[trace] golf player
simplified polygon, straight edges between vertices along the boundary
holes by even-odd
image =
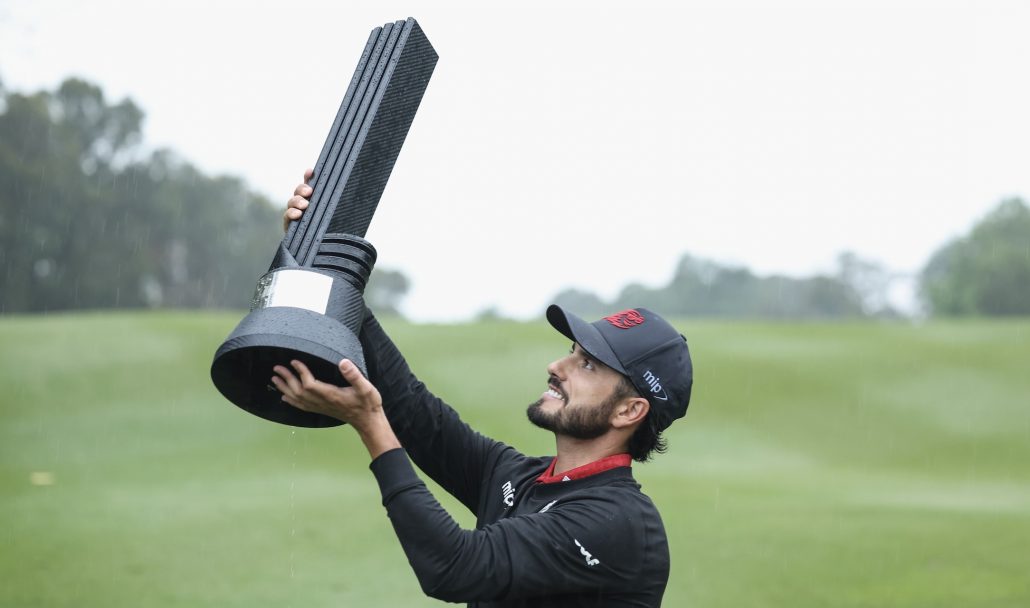
[[[367,380],[348,359],[338,363],[349,388],[319,382],[299,360],[275,368],[272,381],[287,403],[302,410],[328,415],[350,424],[367,448],[389,519],[424,592],[438,599],[478,606],[660,606],[670,570],[668,540],[658,511],[633,478],[631,461],[643,462],[666,447],[661,432],[687,411],[692,385],[692,367],[686,339],[661,317],[642,307],[623,311],[590,323],[552,304],[545,313],[550,324],[573,343],[568,353],[549,364],[541,397],[527,408],[529,421],[555,434],[556,456],[531,457],[471,429],[456,412],[421,384],[371,312],[367,313],[360,335],[368,372]],[[412,462],[477,515],[476,529],[464,531],[440,505],[413,470]],[[312,189],[301,183],[288,203],[283,225],[300,218]]]

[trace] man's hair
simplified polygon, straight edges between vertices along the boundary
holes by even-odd
[[[628,449],[632,459],[642,463],[651,460],[654,453],[665,453],[667,449],[667,442],[662,436],[662,431],[658,428],[654,412],[650,409],[629,440]],[[627,376],[620,374],[620,382],[613,394],[613,401],[616,402],[633,397],[643,398]]]

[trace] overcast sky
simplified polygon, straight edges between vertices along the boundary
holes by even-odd
[[[628,282],[665,283],[683,252],[770,272],[800,275],[832,270],[837,253],[847,248],[900,272],[916,272],[939,245],[962,232],[1006,196],[1030,196],[1030,2],[721,2],[716,4],[599,2],[442,3],[406,2],[60,2],[5,0],[0,6],[0,78],[9,90],[49,89],[72,74],[99,83],[114,102],[128,95],[146,111],[145,137],[152,146],[169,146],[208,172],[238,174],[277,203],[284,203],[306,167],[313,166],[372,26],[416,16],[441,58],[367,236],[379,251],[379,266],[401,269],[415,282],[405,309],[416,320],[465,318],[490,305],[518,317],[537,317],[556,291],[572,285],[610,296]]]

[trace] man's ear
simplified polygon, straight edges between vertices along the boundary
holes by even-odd
[[[641,397],[629,397],[617,406],[611,417],[611,423],[614,428],[624,428],[636,425],[638,422],[642,421],[649,411],[649,402],[645,399]]]

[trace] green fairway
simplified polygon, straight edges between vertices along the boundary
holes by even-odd
[[[1028,320],[936,322],[920,325],[861,323],[773,323],[683,320],[675,324],[690,339],[697,383],[688,415],[669,430],[669,452],[647,465],[635,465],[635,474],[663,514],[672,550],[672,574],[664,605],[699,607],[1030,606],[1030,324]],[[241,606],[428,606],[389,525],[363,448],[351,429],[294,429],[255,418],[221,398],[207,376],[212,354],[243,314],[182,312],[0,317],[0,573],[0,606]],[[568,343],[542,322],[422,326],[384,322],[418,375],[480,431],[535,455],[553,453],[553,438],[525,422],[524,408],[545,389],[545,364],[567,351]],[[467,527],[475,520],[456,502],[436,491],[438,498]]]

